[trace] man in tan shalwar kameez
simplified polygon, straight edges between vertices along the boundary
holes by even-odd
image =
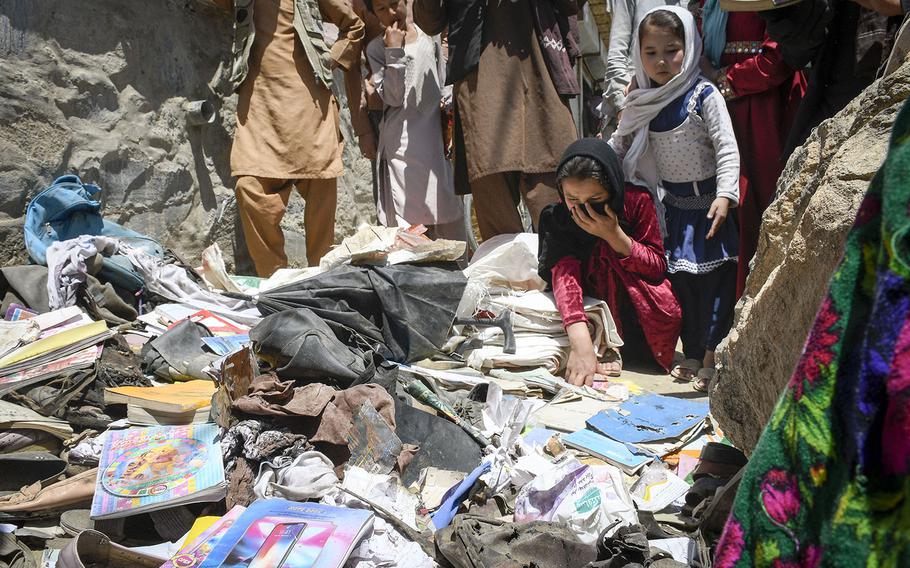
[[[291,190],[294,186],[306,201],[304,217],[307,261],[310,266],[316,265],[333,243],[337,191],[336,178],[342,175],[342,140],[339,124],[339,106],[331,91],[332,67],[338,66],[348,71],[359,67],[364,25],[344,0],[219,0],[219,4],[234,11],[235,23],[233,81],[239,95],[235,136],[231,154],[231,172],[237,179],[235,190],[246,243],[259,276],[268,277],[277,269],[287,265],[284,236],[279,224],[285,213]],[[322,19],[339,27],[338,40],[328,49],[322,37]],[[348,93],[349,100],[359,101],[360,93]]]

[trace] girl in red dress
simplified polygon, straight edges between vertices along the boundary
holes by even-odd
[[[588,295],[606,301],[625,344],[624,348],[644,352],[666,371],[672,363],[681,327],[681,310],[666,275],[667,263],[654,203],[648,191],[623,181],[623,173],[618,157],[606,142],[592,138],[577,140],[566,149],[557,172],[557,180],[561,201],[542,210],[539,227],[539,269],[541,277],[550,283],[570,341],[571,347],[565,379],[575,385],[591,384],[595,373],[616,376],[621,370],[621,359],[597,362],[583,306],[583,296]]]

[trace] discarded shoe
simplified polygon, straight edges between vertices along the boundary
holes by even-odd
[[[0,496],[0,521],[8,520],[41,518],[54,515],[54,511],[70,508],[74,505],[90,502],[95,491],[98,468],[86,472],[44,487],[42,483],[38,482],[23,488],[17,492]]]
[[[74,537],[86,530],[90,530],[94,528],[94,522],[90,517],[90,509],[72,509],[62,512],[59,524],[63,531],[69,535]]]
[[[134,551],[111,542],[110,538],[100,532],[93,530],[86,530],[81,533],[61,551],[55,568],[158,568],[166,560]]]
[[[5,568],[37,568],[37,564],[31,550],[27,547],[11,533],[0,533],[0,567]]]
[[[55,482],[66,470],[67,462],[48,452],[15,452],[8,454],[0,454],[0,471],[4,472],[0,479],[0,495],[14,493],[27,486],[40,482],[43,486]]]
[[[703,448],[700,455],[698,464],[692,474],[694,479],[709,475],[725,479],[733,477],[748,461],[743,452],[732,446],[716,442],[708,442]]]

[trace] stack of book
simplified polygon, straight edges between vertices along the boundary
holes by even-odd
[[[150,387],[138,387],[132,386],[108,388],[105,392],[105,404],[127,404],[127,419],[134,425],[175,425],[198,424],[208,422],[211,406],[211,399],[216,389],[214,382],[203,380],[195,380]]]

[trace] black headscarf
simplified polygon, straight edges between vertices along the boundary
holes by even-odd
[[[571,256],[583,261],[589,257],[598,237],[589,234],[576,224],[565,202],[565,198],[560,183],[558,190],[562,201],[548,206],[542,211],[538,225],[539,239],[539,274],[546,282],[551,283],[551,268],[564,257]],[[625,182],[620,161],[613,150],[605,141],[595,138],[582,138],[569,145],[562,156],[557,174],[570,159],[578,157],[587,157],[599,163],[604,171],[610,196],[607,202],[610,209],[617,214],[621,226],[625,229],[627,224],[624,217]]]

